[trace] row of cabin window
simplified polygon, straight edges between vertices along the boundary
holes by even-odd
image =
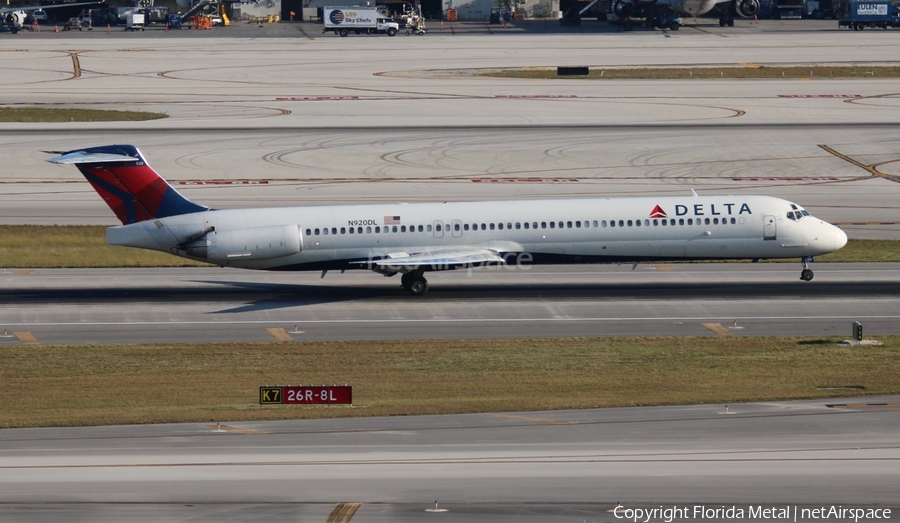
[[[526,222],[506,223],[504,228],[504,223],[458,224],[453,224],[453,231],[463,231],[519,229],[591,228],[649,226],[703,225],[736,224],[736,218],[707,218],[702,219],[698,218],[661,219],[627,220],[576,221],[540,222]],[[433,230],[432,225],[405,226],[374,226],[374,233],[392,233],[447,231],[451,230],[450,224],[435,224]],[[306,229],[307,236],[314,235],[326,235],[349,234],[373,233],[373,227],[351,227]]]

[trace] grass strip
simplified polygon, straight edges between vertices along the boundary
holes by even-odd
[[[164,253],[125,247],[108,245],[105,241],[105,226],[13,226],[0,226],[0,268],[101,268],[124,267],[178,267],[207,265]],[[821,262],[900,262],[900,242],[885,240],[850,240],[847,246],[838,252],[815,258]],[[800,258],[782,260],[770,260],[796,263]]]
[[[70,426],[145,423],[198,422],[461,413],[677,404],[722,403],[900,393],[899,337],[881,338],[884,346],[838,346],[833,339],[799,338],[765,338],[595,338],[491,340],[362,341],[358,342],[31,346],[0,344],[0,427]],[[258,388],[263,385],[318,385],[323,384],[352,384],[356,408],[279,406],[259,406]]]
[[[557,76],[556,68],[530,68],[497,70],[481,72],[476,76],[504,78],[553,79],[575,79],[604,80],[627,79],[780,79],[813,79],[896,78],[900,77],[900,66],[865,66],[861,65],[847,66],[754,66],[698,67],[620,68],[590,68],[588,76]]]
[[[119,246],[108,245],[105,240],[106,226],[41,226],[25,225],[23,226],[0,226],[0,268],[101,268],[124,267],[164,267],[207,266],[209,265],[177,257],[167,253]]]
[[[164,113],[129,111],[60,108],[26,107],[0,107],[0,122],[4,123],[55,122],[98,122],[121,121],[143,121],[159,119],[169,117]]]

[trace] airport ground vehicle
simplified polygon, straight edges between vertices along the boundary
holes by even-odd
[[[376,9],[363,7],[325,7],[323,11],[323,33],[332,32],[343,37],[348,36],[351,32],[357,34],[386,34],[390,36],[395,36],[399,30],[399,25],[384,13]]]
[[[839,21],[839,27],[846,27],[858,31],[867,28],[881,28],[886,29],[890,27],[900,27],[900,10],[889,2],[851,2],[847,13]]]
[[[139,30],[143,32],[145,24],[145,14],[142,12],[131,12],[127,15],[126,22],[126,31],[135,31]]]

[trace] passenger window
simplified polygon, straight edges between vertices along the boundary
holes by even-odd
[[[455,225],[454,223],[454,230],[456,231],[460,231],[460,224],[456,223]]]
[[[718,218],[714,218],[712,223],[717,225],[719,221]]]
[[[593,222],[593,227],[598,227],[598,222],[599,221],[595,220]]]
[[[616,227],[616,222],[613,220],[611,220],[610,223],[610,227]]]
[[[498,224],[498,229],[503,230],[504,227],[502,222]]]
[[[306,235],[311,237],[312,233],[311,229],[306,229]]]
[[[404,225],[402,225],[400,229],[400,232],[405,232],[407,231],[407,227]]]
[[[370,227],[366,227],[366,233],[369,234],[372,232],[372,228],[369,226]]]
[[[645,219],[644,221],[644,225],[649,227],[650,223],[649,219]]]
[[[432,225],[427,225],[426,228],[427,232],[432,232]]]
[[[541,228],[543,229],[547,228],[547,226],[546,222],[541,222]]]
[[[679,219],[679,225],[684,225],[684,219]],[[691,221],[691,220],[689,218],[688,223],[689,225]],[[674,220],[672,222],[674,225]]]
[[[734,217],[730,218],[730,224],[735,224],[736,222],[735,218]]]
[[[324,228],[322,232],[323,232],[323,235],[327,235],[329,234],[329,230],[328,228]]]
[[[656,226],[660,225],[659,224],[659,220],[658,219],[654,219],[653,221],[653,225]]]
[[[641,226],[641,220],[636,220],[635,223],[636,226]]]
[[[550,229],[555,228],[555,222],[550,222]]]
[[[524,222],[524,227],[525,229],[529,229],[529,225],[530,226],[529,222]]]
[[[538,223],[536,222],[532,222],[532,227],[533,229],[537,229],[538,227]]]
[[[337,228],[332,228],[332,234],[335,235],[338,233]]]
[[[571,228],[573,227],[573,223],[570,221],[569,220],[566,224],[567,228]]]
[[[558,224],[559,228],[563,228],[564,225],[562,221],[558,222]]]
[[[381,231],[380,226],[376,226],[375,229],[375,233],[380,233]]]
[[[423,232],[423,227],[424,226],[420,225],[418,227],[418,232]]]
[[[607,222],[606,220],[602,220],[601,225],[601,226],[605,228],[606,226],[607,228]]]
[[[469,224],[464,224],[464,230],[467,231],[469,230]]]
[[[393,227],[392,225],[392,232],[396,233],[397,231],[398,233],[398,228],[395,224]]]
[[[664,226],[668,225],[667,220],[668,219],[662,219],[662,222],[661,222],[663,226]],[[674,225],[674,221],[673,219],[673,223]]]
[[[516,222],[515,227],[517,230],[520,229],[521,229],[521,224],[520,222]]]
[[[495,230],[495,225],[496,224],[492,223],[490,225],[490,230]]]
[[[482,231],[486,230],[486,224],[484,223],[482,223],[480,228]]]
[[[340,233],[343,234],[347,233],[346,232],[346,229],[343,227],[340,228]]]
[[[705,218],[704,222],[707,226],[708,225],[710,224],[710,220],[709,218]]]

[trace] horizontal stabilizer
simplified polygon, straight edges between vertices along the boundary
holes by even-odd
[[[119,154],[99,153],[93,153],[86,151],[76,151],[46,160],[49,162],[57,164],[81,164],[104,163],[129,162],[133,162],[140,159],[133,157]]]

